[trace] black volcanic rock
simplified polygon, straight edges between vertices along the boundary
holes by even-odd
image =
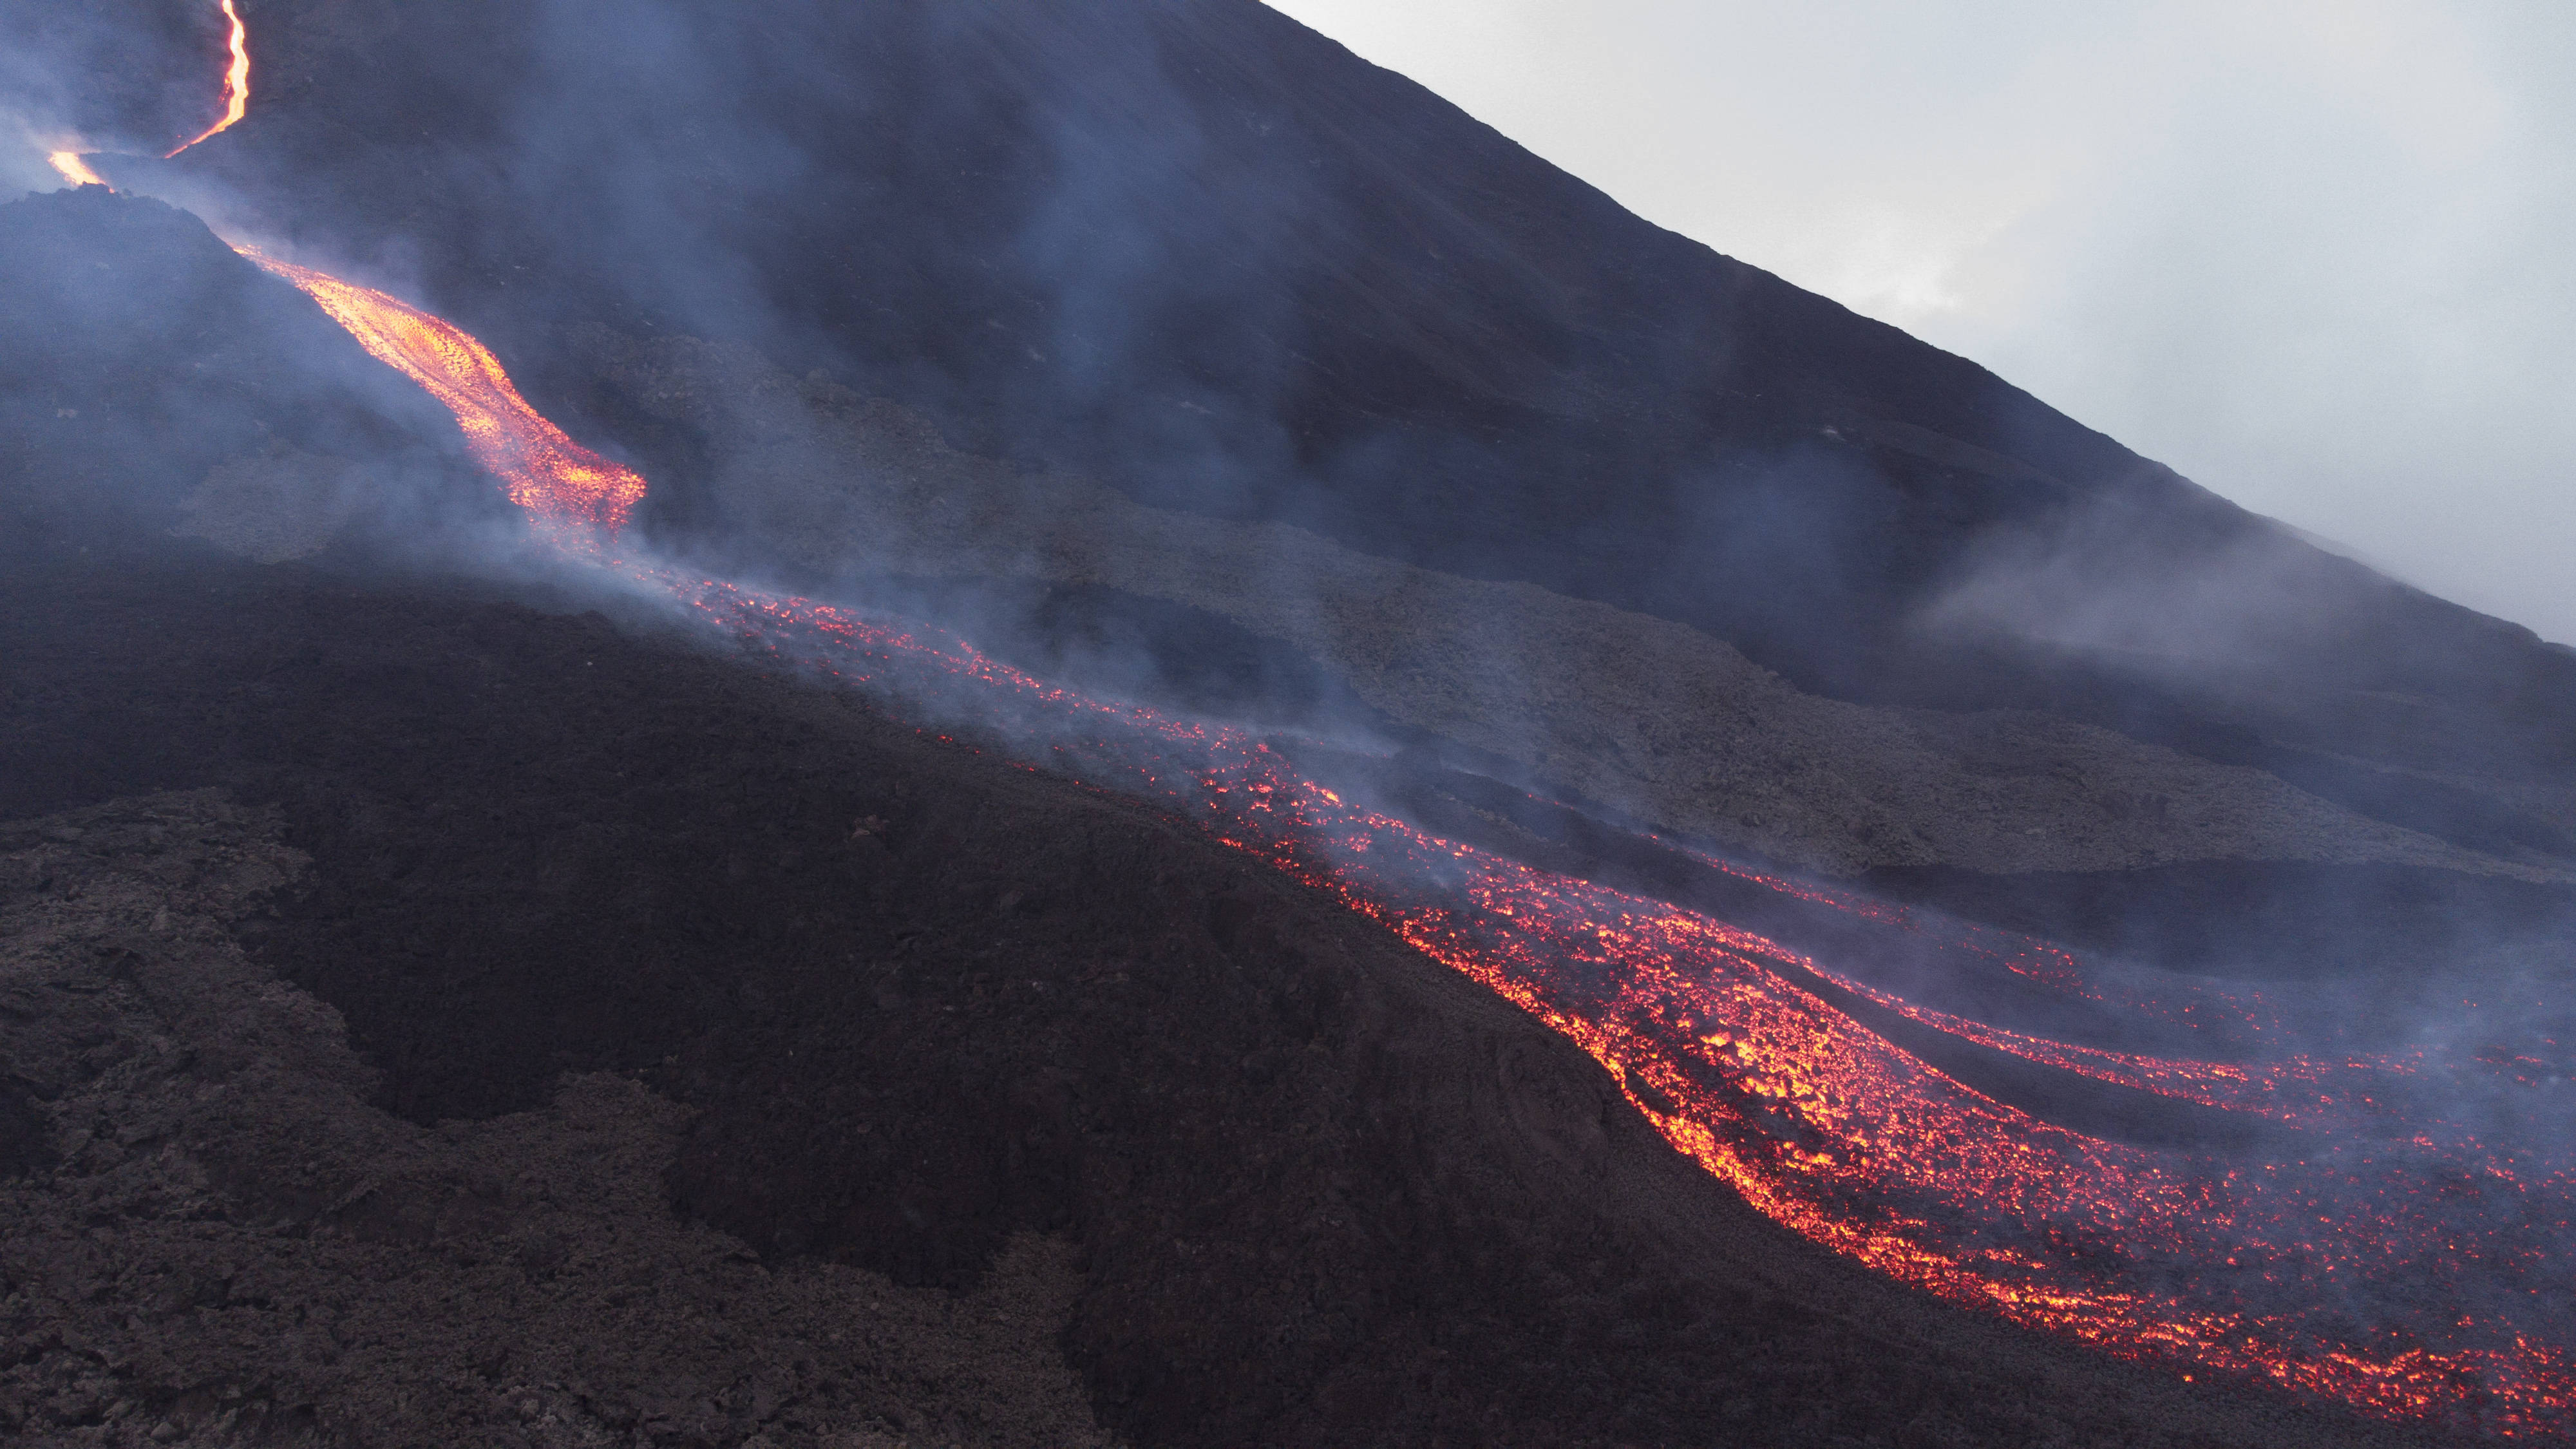
[[[47,1156],[31,1173],[0,1159],[0,1433],[20,1444],[511,1445],[545,1449],[653,1437],[691,1442],[890,1445],[875,1429],[972,1438],[995,1449],[1085,1449],[1105,1441],[1058,1343],[1082,1280],[1069,1241],[1020,1234],[966,1295],[903,1286],[845,1264],[764,1263],[739,1240],[675,1218],[659,1180],[691,1123],[688,1110],[632,1078],[603,1073],[568,1078],[525,1113],[434,1126],[401,1121],[366,1100],[377,1075],[352,1053],[340,1014],[248,958],[241,946],[310,861],[279,841],[279,814],[200,789],[110,802],[37,822],[0,822],[0,876],[32,867],[44,890],[0,889],[0,1059]]]
[[[873,1403],[940,1404],[933,1426],[972,1422],[953,1382],[853,1393],[846,1376],[926,1355],[916,1297],[867,1354],[807,1347],[859,1290],[830,1260],[992,1303],[1032,1231],[1071,1241],[1086,1269],[1058,1338],[1104,1420],[1140,1444],[1805,1443],[1929,1433],[1972,1442],[2408,1442],[2411,1436],[2114,1363],[1935,1304],[1770,1225],[1659,1139],[1592,1062],[1517,1010],[1184,824],[923,734],[864,705],[610,626],[434,588],[352,584],[382,559],[326,549],[321,571],[254,567],[177,540],[148,512],[86,526],[87,553],[20,548],[0,567],[0,818],[206,785],[276,817],[312,870],[217,941],[339,1010],[358,1054],[329,1104],[264,1099],[229,1119],[199,1090],[295,1062],[227,1036],[246,976],[193,977],[140,906],[119,907],[69,990],[91,1007],[0,1015],[12,1077],[9,1374],[55,1388],[2,1402],[12,1427],[48,1432],[127,1401],[213,1433],[443,1439],[533,1419],[795,1444]],[[1944,1063],[1990,1090],[2098,1132],[2202,1139],[2200,1120],[1957,1050]],[[151,257],[118,224],[170,241],[173,277],[227,263],[184,219],[150,204],[75,194],[20,209],[86,221],[93,258]],[[151,861],[146,843],[8,852],[7,903],[52,913]],[[267,355],[293,343],[255,329],[247,408],[382,374],[352,355],[310,377]],[[148,1073],[72,1081],[90,1046],[176,1035]],[[251,1346],[296,1321],[337,1325],[267,1371]],[[811,1395],[814,1420],[769,1428],[776,1379]],[[1193,653],[1228,653],[1241,638],[1166,613]],[[1600,870],[1579,818],[1552,826],[1570,866]],[[103,1147],[90,1123],[150,1119],[166,1134]],[[223,1284],[252,1251],[273,1265],[238,1305]],[[661,1381],[735,1376],[691,1399]],[[1651,875],[1678,863],[1657,854],[1608,864]],[[583,1380],[513,1376],[570,1359]],[[1025,1324],[999,1347],[1044,1360]],[[146,372],[184,397],[191,368]]]

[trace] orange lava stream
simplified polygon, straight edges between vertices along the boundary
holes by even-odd
[[[73,187],[108,184],[87,165],[82,154],[74,150],[64,149],[48,153],[48,161],[67,184]]]
[[[542,524],[614,536],[647,486],[640,474],[579,445],[525,402],[496,358],[481,343],[453,325],[382,292],[348,283],[316,270],[266,257],[253,247],[235,245],[238,252],[307,293],[372,355],[407,374],[455,415],[474,461],[501,480],[509,498]]]
[[[221,8],[229,23],[229,62],[224,85],[225,110],[223,116],[202,132],[167,153],[165,159],[177,155],[238,123],[245,116],[250,96],[250,61],[245,23],[237,12],[234,0],[221,0]]]

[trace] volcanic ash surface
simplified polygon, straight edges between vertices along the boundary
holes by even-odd
[[[818,1444],[847,1449],[966,1438],[979,1445],[1102,1445],[1080,1385],[1055,1346],[1081,1281],[1061,1240],[1017,1237],[970,1294],[903,1288],[856,1268],[818,1262],[767,1267],[736,1238],[674,1218],[660,1182],[691,1114],[633,1080],[607,1073],[565,1077],[549,1106],[485,1121],[416,1127],[368,1104],[377,1075],[349,1050],[340,1013],[249,960],[238,941],[308,862],[280,842],[276,812],[242,810],[217,790],[140,797],[0,829],[0,1365],[0,1434],[37,1444],[404,1442]]]

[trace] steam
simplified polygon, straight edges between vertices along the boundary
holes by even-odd
[[[1921,613],[1921,625],[1934,631],[1995,634],[2169,673],[2248,675],[2279,666],[2306,642],[2333,636],[2349,624],[2354,596],[2401,588],[2361,564],[2328,554],[2279,524],[2236,514],[2211,498],[2198,517],[2178,523],[2170,510],[2114,491],[2039,525],[1993,535]]]
[[[44,163],[51,152],[160,155],[226,114],[227,0],[97,6],[53,4],[43,0],[0,0],[0,185],[43,190],[59,183],[57,169]]]
[[[65,109],[56,79],[40,57],[14,45],[0,44],[0,195],[58,185],[83,185],[86,169],[78,159],[84,147],[63,114]]]
[[[2560,77],[2576,66],[2576,27],[2563,7],[2455,3],[2362,4],[2324,24],[2310,7],[2123,3],[2071,10],[2008,0],[1929,8],[1877,0],[1817,7],[1621,0],[1575,8],[1531,0],[1282,0],[1284,8],[1374,60],[1415,77],[1649,217],[1994,368],[2076,415],[2257,510],[2350,541],[2431,590],[2576,643],[2576,598],[2556,557],[2576,522],[2563,482],[2574,327],[2562,275],[2576,116]]]

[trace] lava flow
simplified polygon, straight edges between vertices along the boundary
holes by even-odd
[[[48,163],[72,187],[109,184],[87,165],[82,154],[74,150],[65,149],[49,152]]]
[[[166,154],[165,158],[174,157],[236,124],[245,116],[250,97],[251,64],[248,50],[246,26],[236,9],[235,0],[221,0],[221,9],[229,25],[229,61],[224,84],[225,111],[215,122]]]
[[[614,535],[646,490],[642,476],[579,445],[526,403],[489,349],[459,328],[387,294],[270,257],[253,247],[235,244],[241,254],[307,293],[372,355],[408,375],[454,414],[476,462],[503,482],[507,497],[537,520],[554,528]]]
[[[2204,1366],[2402,1417],[2432,1418],[2509,1437],[2570,1427],[2576,1389],[2568,1307],[2555,1276],[2568,1251],[2576,1162],[2555,1138],[2492,1145],[2446,1118],[2428,1082],[2482,1069],[2477,1061],[2292,1059],[2258,1066],[2144,1057],[2049,1041],[1914,1007],[1707,915],[1498,858],[1349,802],[1251,735],[1073,695],[990,660],[960,641],[813,604],[631,567],[771,658],[906,700],[919,712],[973,713],[1014,752],[1111,790],[1161,797],[1228,843],[1341,897],[1426,953],[1516,1002],[1599,1060],[1668,1140],[1778,1223],[1937,1295],[2129,1356]],[[1811,972],[1958,1037],[2084,1076],[2278,1125],[2275,1149],[2261,1156],[2126,1146],[2074,1132],[1980,1094],[1894,1045],[1796,983]],[[2077,961],[2037,942],[2013,954],[2053,956],[2070,989],[2093,990]]]
[[[2560,1280],[2575,1238],[2576,1158],[2561,1133],[2464,1125],[2446,1104],[2563,1080],[2571,1063],[2555,1042],[2453,1056],[2229,1062],[2265,1034],[2262,1003],[2208,989],[2129,993],[2047,943],[1971,929],[1964,953],[2006,974],[2206,1041],[2211,1059],[2139,1055],[2050,1039],[1924,1007],[1708,915],[1501,859],[1347,800],[1256,736],[1049,686],[936,631],[699,578],[615,554],[615,534],[646,489],[642,477],[579,446],[524,402],[491,352],[454,326],[385,294],[244,249],[452,410],[477,458],[571,559],[674,602],[763,659],[887,699],[919,718],[969,720],[1010,754],[1096,786],[1156,799],[1234,847],[1340,897],[1428,955],[1514,1001],[1597,1059],[1668,1140],[1778,1224],[1940,1297],[2127,1356],[2265,1381],[2395,1417],[2430,1419],[2508,1437],[2576,1428],[2576,1309]],[[2258,1124],[2263,1148],[2146,1148],[2089,1137],[1969,1088],[1830,1004],[1804,981],[1827,983],[1924,1029],[2066,1075]],[[1904,911],[1711,863],[1769,888],[1901,931],[1933,929]],[[247,99],[238,17],[230,113]]]
[[[2576,1427],[2576,1337],[2554,1271],[2575,1245],[2576,1161],[2557,1140],[2491,1143],[2444,1117],[2435,1088],[2492,1068],[2475,1060],[2293,1058],[2258,1064],[2145,1056],[2050,1040],[1920,1006],[1707,915],[1510,862],[1353,804],[1250,734],[1072,694],[997,663],[953,637],[615,557],[612,536],[646,486],[638,475],[582,449],[524,403],[491,353],[456,328],[382,293],[249,253],[317,300],[369,349],[449,404],[486,466],[567,554],[680,604],[764,657],[894,699],[919,717],[973,720],[1015,754],[1100,787],[1162,799],[1227,843],[1341,897],[1421,950],[1519,1004],[1600,1061],[1669,1141],[1775,1221],[1910,1285],[2117,1353],[2225,1371],[2401,1417],[2432,1418],[2505,1436]],[[1979,1093],[1906,1052],[1797,983],[1808,974],[1954,1038],[2097,1082],[2243,1116],[2279,1134],[2265,1156],[2130,1146],[2086,1136]],[[1982,932],[1998,967],[2096,1001],[2111,995],[2063,950]],[[2246,1036],[2246,1001],[2186,990],[2167,1020],[2223,1046]],[[1889,909],[1791,883],[1746,877],[1862,916]]]

